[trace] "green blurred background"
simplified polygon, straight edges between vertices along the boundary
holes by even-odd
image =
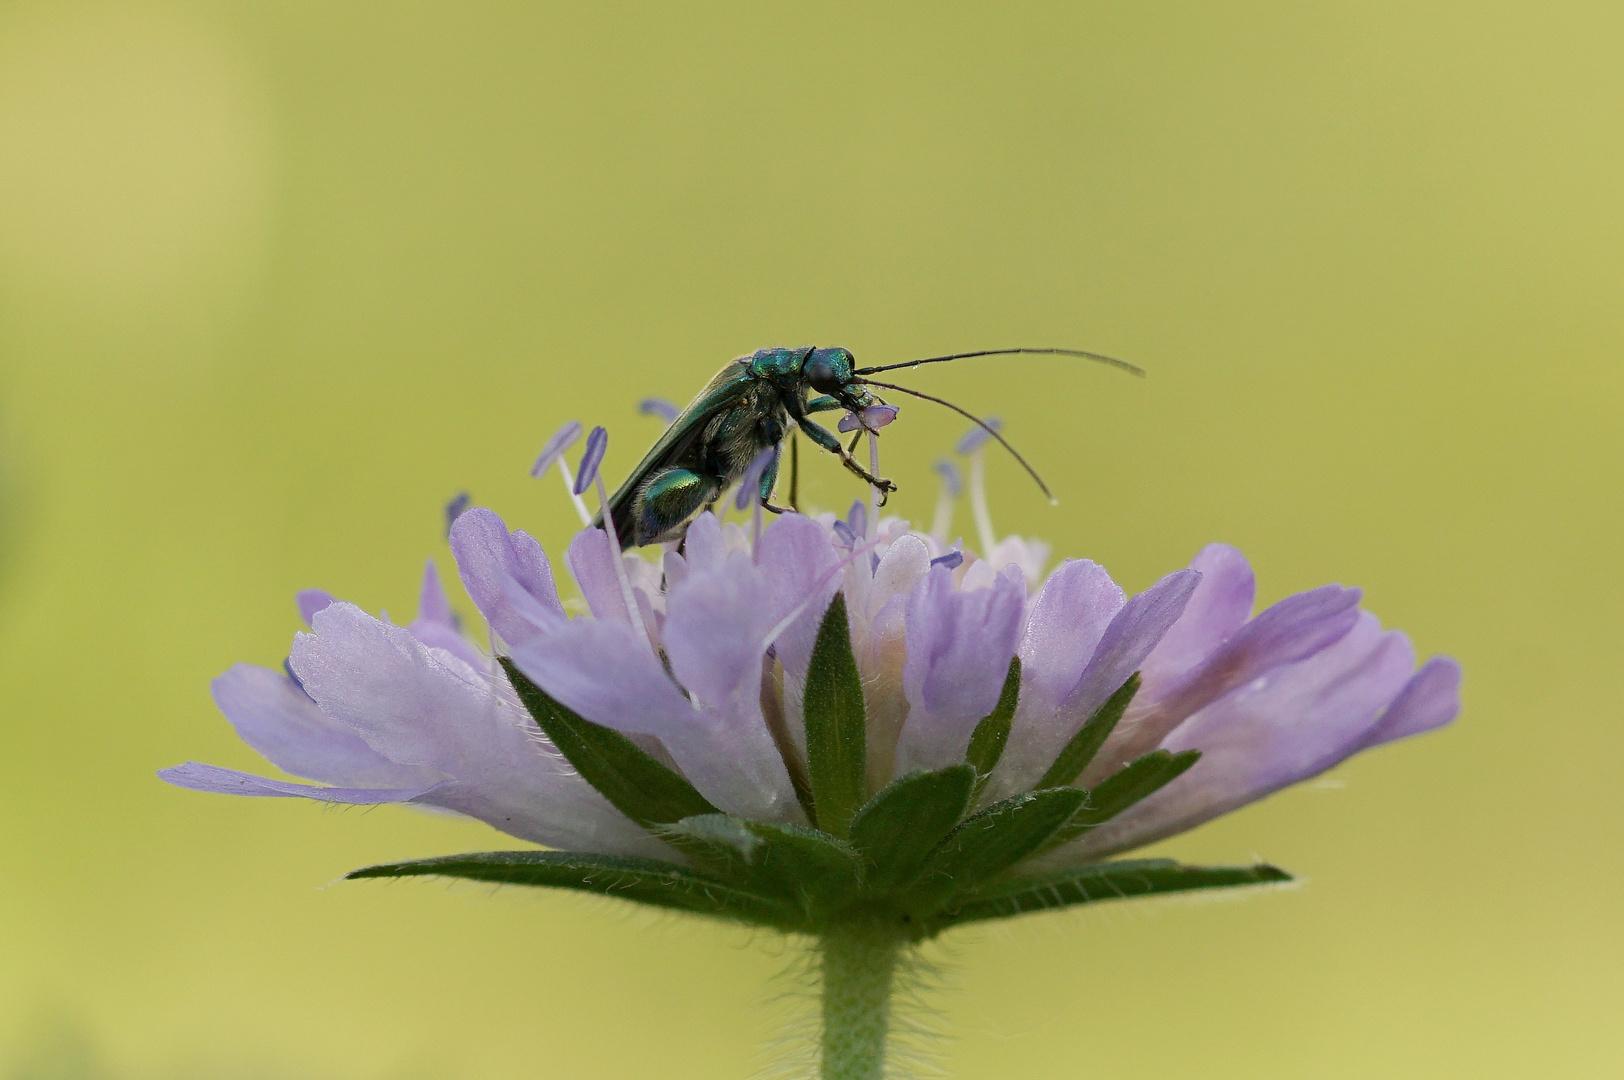
[[[1006,459],[990,459],[997,523],[1100,561],[1136,590],[1218,538],[1249,552],[1266,600],[1332,580],[1361,585],[1383,620],[1466,664],[1466,713],[1451,731],[1378,753],[1157,849],[1193,860],[1271,859],[1304,875],[1305,888],[1226,903],[1158,903],[1043,916],[947,940],[944,1065],[969,1077],[1609,1077],[1624,1074],[1617,672],[1624,311],[1624,15],[1617,4],[531,5],[320,2],[101,5],[11,2],[0,8],[0,684],[7,781],[0,793],[0,1068],[7,1077],[747,1077],[779,1027],[794,949],[734,930],[632,914],[595,900],[460,887],[328,883],[366,862],[508,845],[487,827],[395,809],[348,811],[178,792],[151,774],[185,758],[258,768],[209,702],[207,680],[238,659],[276,665],[298,624],[291,593],[313,585],[408,618],[424,556],[447,562],[440,507],[461,488],[557,549],[574,524],[556,483],[528,480],[530,457],[564,419],[611,424],[610,477],[619,478],[658,428],[633,410],[646,394],[685,400],[725,360],[766,344],[843,343],[869,363],[1006,344],[1069,344],[1124,355],[1152,369],[1144,383],[1086,363],[979,361],[918,372],[914,384],[1000,415],[1062,497],[1051,509]],[[930,406],[907,407],[885,443],[902,513],[927,519],[935,492],[928,465],[964,427]],[[811,498],[833,508],[861,493],[825,459],[811,468]]]

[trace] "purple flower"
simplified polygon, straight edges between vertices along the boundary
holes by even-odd
[[[1076,783],[1093,788],[1127,763],[1155,750],[1202,752],[1195,766],[1128,810],[1045,855],[1046,865],[1090,861],[1162,838],[1322,772],[1358,751],[1445,724],[1457,713],[1458,666],[1436,657],[1416,671],[1409,641],[1358,609],[1359,592],[1332,585],[1287,598],[1253,617],[1253,574],[1238,550],[1216,544],[1142,594],[1130,597],[1094,562],[1066,560],[1029,595],[1030,566],[1002,541],[993,559],[942,560],[931,539],[890,520],[867,548],[845,523],[785,514],[764,530],[754,551],[747,531],[703,515],[661,566],[614,552],[601,530],[582,530],[566,559],[591,614],[569,618],[540,545],[483,508],[458,517],[451,536],[461,578],[503,655],[550,697],[589,722],[623,733],[667,762],[718,810],[757,822],[808,823],[792,777],[807,772],[803,696],[818,626],[836,590],[844,594],[852,650],[866,696],[869,795],[913,769],[940,769],[964,760],[976,724],[995,709],[1012,657],[1021,661],[1018,703],[1004,750],[979,799],[984,806],[1032,788],[1087,721],[1137,671],[1143,682],[1127,711]],[[431,562],[424,577],[419,617],[400,628],[313,589],[299,595],[313,632],[296,634],[287,672],[239,664],[215,681],[215,700],[243,738],[282,770],[326,786],[299,785],[190,763],[164,771],[165,780],[203,790],[360,803],[415,802],[456,810],[535,843],[606,854],[679,855],[628,819],[570,768],[521,706],[500,667],[461,633]],[[626,570],[638,610],[629,612],[616,577],[615,560]]]

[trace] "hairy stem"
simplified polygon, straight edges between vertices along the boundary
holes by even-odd
[[[821,1080],[881,1080],[884,1069],[894,973],[902,943],[892,930],[878,923],[855,921],[831,928],[822,938],[822,997]]]

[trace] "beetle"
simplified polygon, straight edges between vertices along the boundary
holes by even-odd
[[[842,410],[861,416],[864,409],[880,401],[869,387],[894,390],[943,405],[976,422],[1010,451],[1048,496],[1049,489],[1015,449],[985,422],[950,402],[912,389],[867,378],[878,372],[980,356],[1032,353],[1082,356],[1143,374],[1136,366],[1113,358],[1079,350],[1052,348],[1011,348],[961,353],[860,369],[848,348],[805,346],[797,348],[765,348],[726,364],[678,415],[609,500],[609,513],[622,549],[678,539],[688,523],[742,477],[758,456],[799,432],[821,448],[837,455],[844,467],[880,493],[882,502],[897,486],[863,467],[836,435],[810,419],[815,413]],[[779,472],[776,452],[761,473],[757,494],[763,507],[778,514],[785,510],[769,502]],[[602,512],[593,523],[602,527]]]

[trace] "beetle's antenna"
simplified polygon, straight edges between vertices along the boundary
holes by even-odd
[[[856,369],[853,374],[860,376],[891,370],[916,367],[921,365],[975,357],[1018,354],[1041,354],[1073,356],[1089,359],[1116,367],[1143,378],[1147,373],[1134,364],[1105,355],[1081,350],[1050,347],[1018,347],[968,352],[927,358],[894,364]]]
[[[1057,502],[1049,488],[1042,478],[1018,451],[995,429],[986,422],[968,411],[944,399],[898,385],[861,378],[854,380],[860,383],[893,390],[942,405],[969,419],[985,431],[1006,449],[1029,474],[1052,503]]]

